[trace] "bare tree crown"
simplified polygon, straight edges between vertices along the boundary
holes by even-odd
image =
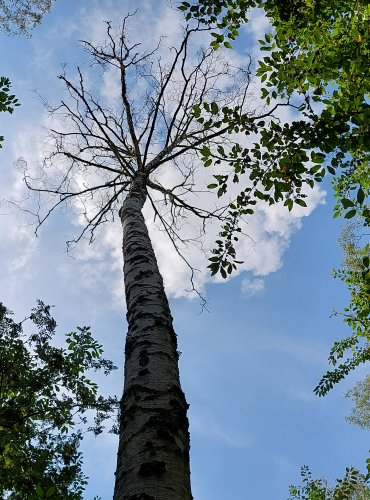
[[[184,26],[182,39],[177,47],[169,47],[166,53],[162,51],[163,40],[150,52],[141,51],[140,43],[130,43],[127,33],[128,15],[124,20],[119,33],[115,33],[111,23],[107,22],[107,40],[104,45],[95,46],[88,41],[81,42],[92,57],[92,64],[96,64],[105,72],[111,72],[118,83],[119,91],[112,104],[107,105],[102,99],[94,96],[81,69],[77,68],[77,77],[74,81],[64,73],[59,78],[64,82],[69,96],[56,107],[46,106],[56,124],[50,131],[49,151],[44,160],[43,173],[37,179],[26,171],[24,177],[27,187],[49,202],[45,212],[37,214],[39,227],[56,207],[73,202],[85,220],[84,229],[75,241],[89,234],[91,241],[97,228],[101,223],[112,219],[119,209],[138,175],[145,179],[146,194],[171,240],[176,240],[176,228],[161,214],[160,205],[167,205],[173,220],[189,211],[204,220],[214,217],[222,217],[222,208],[211,211],[188,203],[185,196],[194,190],[194,174],[197,156],[203,147],[208,147],[218,141],[223,144],[230,141],[227,121],[221,118],[230,105],[243,109],[250,76],[249,68],[243,69],[233,66],[210,48],[198,50],[195,55],[191,40],[203,30]],[[165,164],[175,169],[181,178],[177,185],[165,186],[157,178],[158,170]],[[204,101],[219,104],[209,112],[210,119],[197,116],[197,110]]]

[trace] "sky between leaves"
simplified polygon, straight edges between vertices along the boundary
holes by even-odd
[[[346,333],[339,319],[328,319],[332,309],[341,307],[345,301],[345,289],[330,277],[331,269],[340,262],[341,255],[336,243],[340,228],[332,219],[330,186],[323,186],[310,193],[307,210],[297,206],[290,214],[282,207],[260,207],[245,227],[248,237],[240,243],[238,256],[245,262],[231,281],[211,280],[206,272],[207,258],[195,245],[186,249],[188,260],[202,272],[196,273],[196,284],[206,297],[208,310],[200,314],[199,300],[186,291],[190,287],[188,270],[152,219],[149,206],[145,211],[171,305],[179,338],[182,382],[190,407],[191,450],[193,493],[196,500],[284,499],[288,497],[288,485],[298,481],[300,465],[309,464],[316,475],[338,478],[348,465],[362,466],[368,449],[366,433],[344,422],[349,404],[341,396],[365,371],[360,369],[324,399],[315,398],[312,391],[326,368],[326,356],[333,341]],[[119,2],[114,0],[57,1],[50,14],[46,16],[31,38],[1,38],[3,53],[7,54],[1,71],[13,81],[13,89],[22,104],[12,116],[1,116],[1,134],[5,136],[2,158],[2,177],[0,199],[24,197],[20,170],[26,165],[33,173],[38,171],[45,146],[45,135],[48,119],[34,90],[54,104],[66,94],[57,76],[64,68],[72,76],[78,64],[88,75],[89,84],[113,105],[117,92],[117,82],[109,71],[100,78],[77,42],[82,39],[96,43],[105,39],[105,20],[119,21],[130,9],[139,8],[130,25],[132,38],[150,49],[162,35],[163,58],[181,36],[179,14],[169,8],[164,1]],[[80,229],[80,220],[71,212],[60,210],[46,222],[37,239],[23,216],[3,204],[0,211],[1,237],[0,299],[22,320],[38,298],[55,305],[55,316],[62,332],[71,330],[78,324],[88,324],[105,349],[106,355],[121,367],[125,327],[124,318],[120,227],[118,223],[106,224],[93,245],[79,244],[70,258],[65,251],[65,240]],[[116,450],[116,437],[106,435],[95,439],[89,437],[84,446],[86,472],[92,478],[85,499],[98,495],[105,499],[111,498]],[[262,15],[255,11],[234,51],[227,51],[226,58],[240,64],[257,55],[256,41],[268,26]],[[121,394],[122,371],[100,382],[106,392]],[[251,82],[250,108],[259,107],[258,82]],[[203,242],[205,249],[211,249],[218,227],[212,224]],[[199,169],[200,189],[209,183],[213,173]],[[160,173],[162,179],[176,183],[176,172],[172,169]],[[197,230],[192,220],[184,228],[188,235]],[[214,195],[204,195],[209,207],[216,202]]]

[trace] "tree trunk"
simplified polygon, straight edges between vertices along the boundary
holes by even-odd
[[[123,230],[124,275],[127,307],[128,332],[125,349],[125,375],[124,390],[121,407],[120,432],[114,500],[191,500],[188,420],[186,414],[188,406],[180,386],[178,364],[177,339],[173,329],[172,318],[160,273],[142,212],[146,196],[144,180],[137,176],[120,212]]]

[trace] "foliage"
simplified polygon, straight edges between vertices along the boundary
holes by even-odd
[[[43,15],[50,10],[53,0],[0,0],[0,29],[8,34],[28,34],[30,30],[36,26],[41,20]],[[9,95],[10,88],[11,84],[9,79],[5,77],[0,77],[0,112],[5,112],[13,113],[14,107],[20,105],[15,95]],[[0,149],[2,146],[1,142],[5,139],[0,135]]]
[[[370,360],[370,246],[367,242],[362,248],[359,244],[364,234],[356,235],[356,228],[361,230],[361,225],[351,224],[343,229],[340,242],[345,254],[345,258],[340,269],[334,270],[334,275],[345,283],[350,293],[350,302],[342,314],[345,323],[350,327],[353,332],[350,336],[334,343],[329,356],[329,363],[336,367],[333,371],[327,371],[314,391],[319,395],[325,395],[336,383],[342,379],[353,369],[361,363]],[[351,355],[337,366],[338,361],[344,357],[348,351]]]
[[[0,0],[0,29],[8,34],[26,34],[40,22],[44,14],[50,10],[53,0]]]
[[[313,479],[312,474],[307,466],[301,468],[302,486],[290,486],[290,495],[289,500],[368,500],[370,492],[368,481],[359,471],[353,468],[346,468],[346,472],[343,479],[337,479],[335,486],[328,485],[326,479]]]
[[[5,77],[0,77],[0,112],[6,112],[13,113],[15,106],[19,106],[20,104],[15,96],[16,95],[9,94],[11,85],[11,83],[9,79]],[[4,137],[0,135],[0,148],[2,147],[1,143],[4,139]]]
[[[347,421],[353,424],[360,426],[361,428],[370,430],[370,374],[362,381],[357,382],[353,388],[346,393],[346,398],[351,398],[354,404],[352,408],[351,413],[349,417],[347,417]]]
[[[19,324],[11,318],[11,313],[0,302],[0,497],[21,500],[48,498],[64,500],[69,499],[81,499],[87,477],[82,472],[82,457],[78,449],[82,436],[82,425],[87,424],[87,414],[92,412],[95,416],[94,425],[87,429],[97,434],[102,431],[104,421],[109,418],[117,405],[116,398],[99,396],[97,385],[84,375],[90,370],[98,371],[103,370],[106,375],[116,368],[111,361],[102,358],[102,348],[92,337],[88,327],[83,327],[66,335],[66,347],[56,347],[51,343],[57,325],[50,313],[50,307],[39,301],[28,319],[33,323],[32,332],[25,334],[23,326],[25,320]]]
[[[276,111],[284,104],[296,110],[296,119],[289,123],[283,123],[279,117],[261,115],[259,122],[251,121],[248,115],[229,110],[225,119],[231,130],[259,136],[259,140],[248,148],[237,146],[229,150],[209,150],[203,158],[206,167],[227,161],[233,173],[215,177],[216,182],[210,185],[221,197],[226,191],[230,182],[243,182],[246,186],[229,208],[229,220],[224,226],[209,266],[213,275],[219,271],[225,277],[237,265],[234,240],[240,218],[253,214],[255,203],[262,201],[272,204],[282,202],[290,211],[295,204],[305,206],[305,186],[312,187],[329,173],[333,175],[338,204],[335,210],[335,216],[342,214],[349,219],[357,214],[370,224],[370,210],[365,200],[369,194],[369,122],[370,112],[369,99],[370,71],[368,63],[370,51],[369,21],[370,9],[367,1],[339,0],[332,2],[304,0],[298,2],[269,0],[200,0],[196,2],[182,2],[180,9],[186,11],[188,20],[192,17],[214,28],[212,45],[216,49],[222,44],[227,47],[236,36],[241,25],[248,21],[248,10],[252,7],[263,8],[271,23],[271,33],[266,33],[263,39],[259,40],[261,55],[256,73],[262,85],[261,96],[268,110]]]
[[[329,362],[336,367],[335,370],[327,372],[314,391],[320,396],[324,395],[351,370],[363,362],[370,360],[369,345],[370,281],[369,264],[370,248],[368,244],[361,248],[357,245],[360,239],[356,234],[356,229],[362,228],[358,223],[349,224],[343,228],[340,242],[345,254],[345,258],[340,269],[334,271],[336,277],[345,282],[351,293],[350,306],[344,310],[344,321],[350,326],[353,331],[352,335],[345,339],[335,342],[330,352]],[[370,496],[370,457],[366,461],[367,472],[366,477],[353,468],[347,468],[345,476],[342,480],[338,480],[334,487],[328,485],[324,479],[313,479],[308,467],[302,467],[303,486],[298,487],[290,486],[291,500],[367,500]],[[367,376],[364,381],[356,383],[353,389],[346,393],[346,397],[353,399],[354,406],[347,420],[365,429],[370,429],[370,376]],[[338,360],[343,358],[347,351],[351,353],[350,357],[337,366]]]

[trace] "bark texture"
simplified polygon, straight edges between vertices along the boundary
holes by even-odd
[[[142,212],[145,199],[145,185],[138,177],[126,199],[120,213],[123,230],[123,249],[128,328],[125,351],[125,380],[121,411],[120,434],[114,500],[191,500],[188,420],[186,414],[188,406],[180,386],[178,364],[177,341],[172,322],[172,318],[160,273]]]

